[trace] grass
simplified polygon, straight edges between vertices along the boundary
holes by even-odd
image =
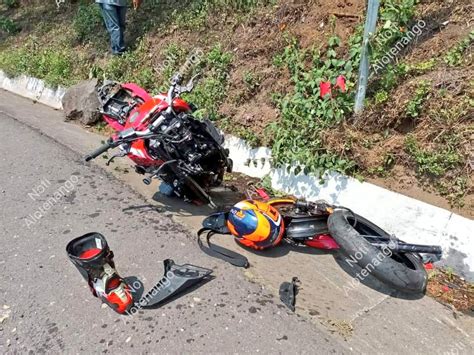
[[[443,176],[447,171],[456,167],[462,162],[462,158],[452,145],[437,147],[439,148],[430,150],[421,148],[413,135],[408,135],[405,140],[405,147],[406,151],[412,158],[415,161],[418,173],[432,178]],[[449,140],[448,136],[445,142]]]
[[[0,53],[0,68],[10,75],[15,76],[23,74],[43,79],[48,84],[54,86],[60,85],[69,86],[75,82],[73,66],[76,59],[68,49],[58,44],[50,47],[43,47],[39,45],[35,37],[29,37],[24,43],[19,46],[4,50]]]
[[[198,114],[202,116],[204,115],[208,117],[212,120],[216,120],[221,118],[218,112],[220,106],[227,96],[227,88],[229,84],[229,73],[232,61],[232,54],[224,50],[220,44],[216,44],[207,54],[202,60],[200,65],[204,75],[192,93],[185,95],[187,99],[202,109]]]
[[[76,39],[77,40],[82,43],[89,42],[95,42],[98,40],[105,38],[105,28],[100,10],[98,6],[95,3],[83,2],[79,4],[76,14],[73,19],[72,26],[74,30]]]

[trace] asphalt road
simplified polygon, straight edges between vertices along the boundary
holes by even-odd
[[[356,269],[349,268],[337,256],[316,250],[295,248],[282,245],[264,252],[252,253],[238,248],[250,260],[251,268],[243,271],[206,256],[196,247],[194,234],[210,210],[156,195],[157,184],[146,186],[132,170],[128,159],[116,160],[112,166],[106,167],[102,158],[84,165],[81,157],[99,146],[104,137],[86,130],[81,126],[64,121],[61,112],[4,91],[0,90],[1,151],[0,170],[0,353],[52,352],[83,353],[95,352],[186,353],[324,353],[405,354],[473,354],[474,317],[457,313],[426,296],[406,297],[391,290],[370,276],[359,284],[354,284]],[[106,236],[115,254],[118,271],[125,277],[136,276],[149,288],[162,276],[164,259],[172,258],[178,263],[190,263],[214,269],[214,280],[158,310],[145,311],[133,317],[121,317],[99,303],[90,293],[86,284],[66,257],[65,248],[68,241],[89,231],[98,231]],[[294,275],[301,280],[301,288],[297,298],[296,315],[287,311],[278,300],[278,288],[281,282],[290,280]],[[72,181],[74,188],[45,212],[40,209],[44,202]],[[240,196],[222,189],[213,196],[217,203],[236,201]],[[218,236],[218,243],[233,249],[237,247],[230,237]]]
[[[84,164],[79,155],[38,132],[4,114],[0,114],[2,137],[0,141],[0,223],[1,227],[0,268],[0,353],[93,352],[126,353],[136,352],[155,353],[209,352],[216,353],[296,353],[341,353],[350,351],[339,337],[334,337],[303,318],[287,311],[276,297],[262,286],[247,279],[242,272],[205,256],[198,250],[193,236],[170,218],[167,212],[147,207],[143,198],[126,185],[96,166]],[[114,253],[118,272],[125,277],[136,276],[149,289],[163,274],[162,260],[170,257],[178,263],[190,263],[214,269],[215,279],[159,309],[143,311],[134,316],[119,316],[92,296],[85,282],[66,256],[65,247],[69,240],[90,231],[98,231],[105,235]],[[40,207],[64,186],[70,191],[46,210]]]

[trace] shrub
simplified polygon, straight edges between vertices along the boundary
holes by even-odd
[[[81,42],[92,42],[96,41],[98,37],[103,39],[103,31],[101,31],[103,27],[103,20],[100,12],[100,8],[96,4],[92,3],[81,3],[78,8],[77,12],[73,19],[73,28],[75,32],[77,39]]]
[[[12,34],[16,33],[20,31],[20,27],[11,19],[5,16],[0,15],[0,31],[8,34]]]

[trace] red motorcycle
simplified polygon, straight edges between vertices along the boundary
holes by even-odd
[[[107,82],[97,91],[104,120],[117,132],[105,144],[85,158],[86,162],[93,159],[112,148],[119,147],[119,152],[110,158],[107,165],[117,157],[128,156],[135,164],[136,173],[149,175],[143,179],[145,184],[150,184],[152,178],[158,178],[165,183],[166,193],[177,195],[185,200],[208,204],[215,207],[209,195],[209,189],[222,184],[224,173],[232,171],[232,162],[228,150],[223,148],[224,137],[208,119],[201,121],[192,116],[196,108],[179,97],[181,94],[191,92],[194,87],[195,76],[185,86],[181,86],[182,76],[178,73],[173,76],[168,92],[152,97],[143,89],[134,84],[122,84],[115,82]]]

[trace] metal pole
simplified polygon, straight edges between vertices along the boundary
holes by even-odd
[[[357,115],[363,110],[366,92],[369,73],[369,68],[368,47],[370,38],[375,32],[378,15],[378,11],[380,3],[380,0],[368,0],[367,14],[365,23],[360,65],[359,70],[359,75],[356,96],[354,110]]]

